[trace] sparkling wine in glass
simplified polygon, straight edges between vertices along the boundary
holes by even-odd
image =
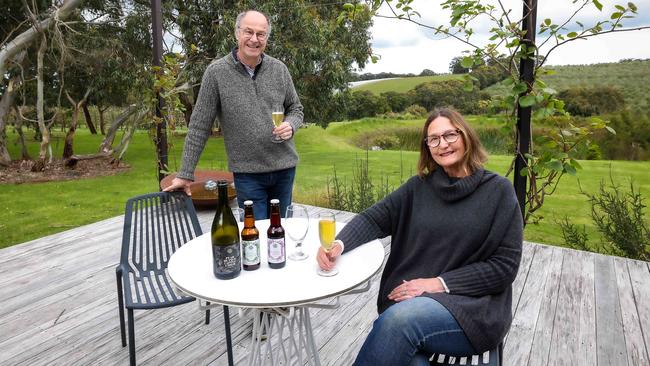
[[[335,239],[336,227],[336,223],[334,213],[330,212],[323,212],[319,214],[319,237],[321,246],[327,254],[332,249],[333,243]],[[318,274],[322,276],[333,276],[338,274],[338,270],[334,268],[328,271],[319,268]]]
[[[276,111],[272,112],[272,120],[275,127],[279,127],[282,122],[283,122],[284,118],[284,111],[280,110],[281,111]],[[272,138],[272,142],[277,143],[281,143],[285,141],[279,136],[274,134]]]
[[[302,249],[302,244],[307,234],[309,227],[309,219],[307,210],[304,206],[296,204],[292,204],[287,207],[284,223],[285,234],[287,234],[291,240],[295,242],[295,248],[293,252],[289,254],[289,259],[298,261],[306,259],[308,256]]]

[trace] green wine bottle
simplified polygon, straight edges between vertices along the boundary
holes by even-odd
[[[241,252],[239,230],[236,220],[229,206],[227,193],[228,183],[224,180],[220,180],[216,183],[212,181],[206,182],[204,189],[214,191],[216,187],[218,191],[218,205],[212,225],[211,230],[211,238],[213,257],[213,272],[216,278],[225,280],[237,277],[241,271]]]

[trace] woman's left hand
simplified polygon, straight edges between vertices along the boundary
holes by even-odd
[[[441,282],[438,278],[421,278],[408,281],[404,280],[402,284],[393,289],[388,296],[389,299],[398,302],[422,295],[422,293],[427,292],[433,293],[440,292],[444,292],[444,288]]]

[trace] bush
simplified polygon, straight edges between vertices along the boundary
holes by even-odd
[[[390,92],[385,92],[380,94],[381,97],[386,99],[387,104],[388,103],[389,107],[392,112],[401,112],[405,110],[411,103],[409,96],[405,93],[400,93],[392,91],[388,91]]]
[[[591,206],[591,216],[599,231],[606,242],[614,248],[621,255],[631,258],[643,260],[650,260],[650,231],[644,217],[644,197],[636,190],[632,181],[630,181],[630,192],[623,192],[620,186],[614,183],[613,179],[610,177],[611,184],[608,190],[603,181],[601,181],[599,192],[593,195],[583,192],[589,199]]]
[[[576,225],[570,222],[568,217],[566,215],[563,220],[556,223],[561,227],[563,237],[567,246],[574,249],[586,251],[591,251],[587,244],[588,236],[584,225],[580,228]]]
[[[423,107],[427,110],[432,110],[437,107],[442,106],[451,106],[463,113],[470,113],[475,109],[479,99],[479,93],[476,87],[472,92],[468,92],[463,89],[464,81],[460,80],[445,80],[447,81],[431,82],[420,84],[410,91],[408,93],[412,102],[417,104]]]
[[[409,106],[403,111],[406,113],[411,115],[415,117],[425,118],[427,117],[429,112],[423,107],[419,105],[415,104]]]
[[[355,91],[351,93],[349,101],[347,104],[348,115],[348,119],[359,119],[365,117],[371,117],[388,112],[391,109],[384,97],[374,95],[371,91]]]
[[[598,115],[615,112],[625,107],[625,99],[622,92],[616,88],[608,86],[599,86],[597,87],[576,87],[567,89],[562,91],[558,94],[558,98],[564,101],[566,111],[573,115],[586,116]]]

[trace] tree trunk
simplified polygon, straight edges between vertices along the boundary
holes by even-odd
[[[92,121],[92,118],[89,111],[88,107],[88,103],[87,102],[83,104],[82,108],[83,110],[86,123],[89,129],[91,134],[96,135],[97,131]]]
[[[112,123],[106,135],[99,148],[99,152],[108,153],[112,153],[113,151],[112,145],[118,129],[120,128],[137,109],[137,105],[130,105],[127,109],[123,111],[121,115],[114,121]]]
[[[75,102],[67,91],[65,93],[68,99],[73,107],[73,111],[72,118],[69,129],[66,135],[64,143],[63,155],[63,159],[69,159],[74,153],[73,147],[74,139],[80,111],[87,102],[87,99],[90,93],[91,89],[88,89],[83,97],[79,102]]]
[[[43,171],[45,167],[45,162],[50,140],[50,134],[45,124],[44,109],[44,83],[43,76],[44,56],[47,46],[47,41],[44,31],[41,35],[41,43],[37,55],[37,116],[38,124],[41,135],[41,141],[39,153],[39,158],[32,167],[32,171]]]
[[[99,117],[100,129],[100,133],[105,136],[106,135],[105,126],[105,121],[104,112],[110,107],[106,107],[102,108],[101,106],[97,106],[98,113]]]
[[[5,43],[0,49],[0,75],[4,75],[6,74],[8,62],[15,57],[18,53],[31,45],[31,43],[38,39],[40,33],[47,29],[54,24],[54,19],[59,21],[64,20],[73,13],[73,11],[83,3],[83,0],[66,0],[60,7],[47,18],[20,34],[10,41]],[[4,78],[0,76],[0,87],[4,86]]]
[[[9,81],[8,86],[4,93],[0,99],[0,165],[7,166],[11,163],[11,158],[6,145],[6,132],[7,118],[11,109],[14,105],[15,93],[21,78],[20,75],[14,75]],[[23,51],[16,57],[15,62],[22,63],[27,51]]]
[[[193,106],[188,97],[186,93],[183,93],[179,94],[179,99],[185,108],[184,114],[184,118],[186,123],[186,127],[189,127],[190,119],[193,110]]]
[[[19,141],[21,145],[21,160],[32,160],[31,156],[29,155],[27,147],[25,141],[25,137],[22,128],[23,122],[22,118],[18,118],[16,125],[16,129],[19,136]],[[20,113],[18,110],[18,106],[14,105],[14,109],[15,109],[17,114],[20,115]]]

